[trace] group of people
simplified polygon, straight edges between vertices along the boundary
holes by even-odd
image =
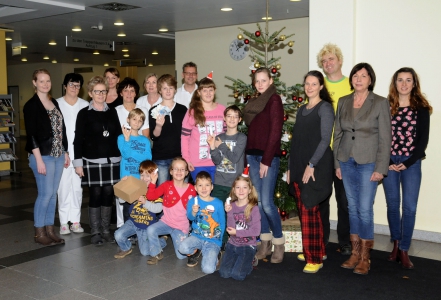
[[[120,250],[114,257],[120,259],[132,253],[132,240],[136,238],[142,255],[149,256],[146,264],[155,265],[164,258],[162,252],[170,235],[178,259],[187,258],[188,267],[196,267],[202,254],[202,272],[212,273],[218,269],[222,277],[243,280],[252,270],[257,261],[271,255],[271,263],[283,262],[285,241],[280,217],[273,198],[279,170],[284,109],[281,98],[276,92],[271,73],[267,68],[259,68],[253,74],[252,82],[257,92],[241,111],[236,105],[226,107],[215,101],[216,86],[210,75],[197,82],[197,65],[190,62],[183,65],[184,84],[178,90],[176,79],[167,73],[158,78],[154,73],[146,75],[143,86],[148,94],[137,99],[140,87],[134,79],[127,77],[120,82],[119,71],[114,68],[107,69],[102,76],[94,76],[86,83],[90,103],[78,97],[83,81],[82,75],[73,73],[67,74],[63,82],[66,94],[55,101],[50,94],[51,84],[49,71],[42,69],[36,70],[32,76],[36,94],[23,106],[27,136],[26,149],[29,153],[29,164],[36,178],[38,194],[34,209],[35,241],[43,245],[63,244],[64,240],[54,230],[55,208],[58,200],[60,235],[84,232],[80,222],[83,185],[89,188],[89,218],[91,242],[96,245],[117,241]],[[403,267],[413,269],[408,253],[413,230],[421,176],[421,160],[428,142],[430,105],[421,92],[417,74],[410,68],[399,69],[392,77],[388,99],[374,94],[375,74],[370,64],[362,63],[355,65],[348,78],[342,75],[343,55],[336,45],[326,44],[316,58],[326,77],[320,71],[309,71],[304,78],[304,88],[308,101],[298,110],[292,136],[290,161],[287,181],[295,198],[301,223],[303,251],[297,258],[306,262],[304,273],[317,273],[327,258],[325,248],[329,238],[329,202],[334,182],[338,211],[337,230],[341,254],[351,256],[341,266],[366,275],[370,269],[369,251],[373,246],[373,204],[379,180],[383,180],[388,209],[388,217],[394,248],[388,259],[401,262]],[[146,182],[147,193],[131,204],[114,196],[113,185],[132,176]],[[113,236],[110,227],[113,203],[116,202],[117,230]],[[248,135],[238,132],[238,124],[243,120],[248,127]],[[403,216],[399,215],[401,201],[403,206]],[[400,200],[400,183],[404,199]],[[189,173],[195,185],[188,182]],[[257,250],[257,237],[262,241]]]

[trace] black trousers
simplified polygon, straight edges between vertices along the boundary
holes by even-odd
[[[338,218],[337,229],[338,240],[340,245],[350,244],[350,229],[349,220],[348,203],[343,183],[335,174],[333,171],[333,180],[334,184],[335,196],[337,204],[337,214]],[[319,209],[322,221],[323,227],[323,235],[325,246],[329,240],[330,230],[330,224],[329,220],[330,210],[330,199],[331,195],[327,199],[319,204]]]

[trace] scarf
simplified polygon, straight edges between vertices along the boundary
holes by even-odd
[[[276,93],[276,87],[272,84],[271,84],[266,91],[256,98],[249,101],[246,105],[243,110],[243,118],[247,126],[250,126],[251,122],[252,122],[256,115],[263,111],[271,96]]]

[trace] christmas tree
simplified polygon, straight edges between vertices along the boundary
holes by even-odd
[[[294,41],[287,40],[295,34],[286,35],[282,33],[285,27],[270,34],[268,30],[268,1],[265,28],[263,32],[259,23],[257,26],[257,31],[251,32],[239,27],[240,32],[237,36],[237,39],[243,41],[244,47],[248,47],[252,63],[250,67],[251,71],[250,78],[258,67],[267,67],[271,72],[273,77],[273,81],[278,93],[281,97],[285,113],[281,143],[282,156],[280,160],[280,167],[274,196],[275,204],[279,207],[282,219],[286,219],[288,212],[296,209],[295,203],[293,197],[288,194],[288,187],[285,174],[288,168],[288,161],[291,139],[291,134],[297,109],[302,103],[304,99],[304,92],[302,83],[288,86],[280,80],[280,70],[282,66],[280,62],[280,57],[274,57],[274,52],[280,50],[280,45],[285,43],[290,47],[294,47]],[[226,78],[232,81],[232,85],[226,86],[233,90],[233,95],[236,103],[242,110],[245,106],[247,101],[257,94],[256,90],[252,84],[240,79],[236,79],[226,76]],[[244,133],[247,133],[247,126],[242,122],[239,126],[239,130]]]

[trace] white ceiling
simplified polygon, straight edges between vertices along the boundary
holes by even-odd
[[[266,13],[266,0],[120,0],[115,2],[140,7],[135,9],[117,12],[98,9],[91,6],[113,2],[102,0],[0,0],[0,27],[14,30],[6,34],[13,41],[7,41],[7,64],[13,64],[24,63],[20,60],[25,57],[29,63],[42,62],[45,54],[59,63],[73,63],[74,57],[79,59],[78,64],[101,64],[108,63],[112,64],[112,60],[124,59],[122,49],[129,49],[130,59],[147,59],[147,63],[158,65],[174,64],[175,58],[175,46],[174,39],[145,36],[144,34],[158,34],[159,29],[165,27],[172,33],[180,31],[261,22]],[[289,0],[269,0],[269,14],[273,20],[278,20],[305,17],[309,16],[309,0],[303,0],[299,2],[293,2]],[[116,41],[115,52],[102,53],[94,56],[91,50],[66,48],[66,36],[102,40]],[[21,55],[12,56],[12,43],[21,43],[29,48],[21,50]],[[234,11],[226,12],[220,11],[224,7],[231,7]],[[114,26],[115,21],[123,21],[125,26]],[[77,26],[81,28],[82,32],[72,32],[72,28]],[[52,40],[56,41],[57,45],[51,47],[48,43]],[[90,28],[102,24],[102,30]],[[125,33],[127,37],[117,37],[117,33]],[[160,55],[151,55],[155,49]],[[127,43],[127,45],[121,45],[117,43]]]

